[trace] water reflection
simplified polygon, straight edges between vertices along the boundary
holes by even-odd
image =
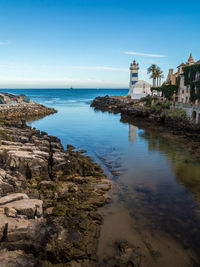
[[[145,161],[146,155],[143,153],[143,161],[137,167],[137,175],[139,178],[135,176],[135,165],[133,161],[138,159],[134,152],[135,158],[129,163],[128,174],[120,179],[121,182],[118,202],[124,204],[129,213],[140,226],[139,229],[147,229],[152,232],[162,231],[169,234],[181,243],[184,249],[192,248],[200,256],[200,204],[194,199],[193,194],[195,194],[197,200],[200,200],[200,162],[193,158],[176,143],[170,143],[156,131],[146,129],[139,132],[138,142],[142,139],[146,139],[148,146],[149,161],[153,163],[149,169],[149,180],[146,173],[148,165]],[[155,166],[153,157],[159,152],[159,157],[164,157],[167,165],[164,166],[163,171],[161,171],[162,166],[162,162],[157,160]],[[155,168],[157,173],[153,174]],[[177,181],[180,185],[178,187]],[[191,195],[188,190],[192,193]]]
[[[183,185],[192,193],[193,193],[197,200],[200,201],[200,165],[199,167],[200,162],[189,154],[187,151],[184,151],[184,154],[182,149],[176,147],[176,143],[170,143],[163,139],[161,138],[163,137],[158,138],[158,134],[155,132],[150,131],[146,130],[145,132],[141,133],[140,132],[140,137],[144,138],[149,141],[148,142],[148,146],[149,150],[158,151],[165,154],[166,155],[168,160],[171,165],[172,171],[175,173],[176,181]]]
[[[137,127],[133,125],[130,124],[129,127],[129,139],[132,144],[135,142],[137,134]]]

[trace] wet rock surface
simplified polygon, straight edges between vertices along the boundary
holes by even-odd
[[[74,147],[69,145],[67,150],[64,149],[58,138],[49,135],[27,126],[23,121],[12,121],[10,120],[1,125],[2,129],[6,130],[6,135],[1,136],[0,155],[0,258],[1,266],[96,266],[96,249],[102,217],[97,212],[98,208],[106,204],[109,200],[105,193],[111,188],[110,184],[104,175],[99,165],[93,162],[91,158],[77,151],[74,151]]]

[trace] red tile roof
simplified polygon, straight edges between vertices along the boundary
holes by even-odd
[[[177,67],[184,66],[187,64],[182,63]]]
[[[200,60],[198,60],[198,61],[194,63],[195,65],[200,64]]]

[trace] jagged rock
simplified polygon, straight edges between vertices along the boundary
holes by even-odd
[[[59,139],[28,127],[23,123],[11,122],[5,124],[4,128],[8,130],[10,139],[2,138],[2,144],[0,148],[0,213],[0,251],[4,248],[8,248],[14,253],[20,249],[22,251],[21,259],[26,259],[25,251],[31,251],[37,258],[41,258],[48,262],[46,266],[51,266],[56,262],[61,265],[68,261],[74,264],[78,264],[84,262],[85,266],[94,266],[97,241],[101,220],[101,216],[96,213],[98,207],[104,205],[107,200],[105,193],[111,187],[106,185],[105,178],[99,165],[95,163],[88,157],[72,149],[65,151]],[[7,257],[5,263],[8,267],[10,263]],[[14,191],[16,194],[9,194]]]

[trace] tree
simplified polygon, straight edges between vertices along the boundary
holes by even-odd
[[[176,85],[166,84],[165,83],[160,87],[162,88],[162,92],[165,97],[170,100],[173,95],[173,94],[178,92],[178,87]]]
[[[150,74],[151,73],[150,79],[151,77],[153,80],[153,87],[156,87],[156,68],[157,68],[156,64],[152,64],[147,70],[147,73]]]
[[[161,86],[161,80],[164,76],[163,75],[163,71],[160,69],[161,68],[157,66],[155,71],[155,75],[157,80],[157,87],[160,86]]]
[[[150,72],[151,74],[150,78],[154,79],[153,80],[153,87],[156,87],[161,86],[161,80],[164,76],[163,77],[163,72],[160,68],[160,67],[155,64],[152,64],[147,70],[148,75]]]

